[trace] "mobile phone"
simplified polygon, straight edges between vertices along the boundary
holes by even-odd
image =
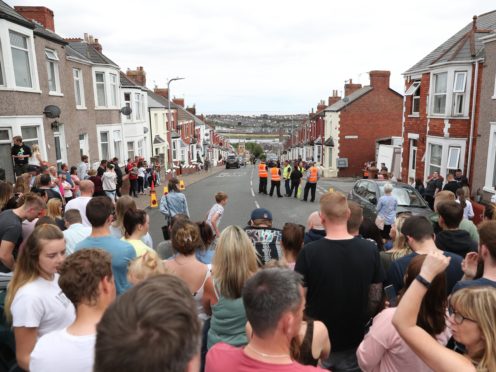
[[[386,298],[390,305],[390,307],[396,307],[397,305],[397,295],[395,289],[393,285],[389,285],[384,288],[384,293]]]

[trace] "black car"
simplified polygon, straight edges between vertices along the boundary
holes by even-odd
[[[233,155],[228,155],[226,161],[226,169],[233,168],[240,168],[239,160],[237,156]]]
[[[384,195],[384,186],[388,181],[393,185],[393,190],[392,194],[398,201],[397,213],[406,212],[410,212],[415,215],[423,215],[429,218],[433,213],[426,202],[414,187],[404,183],[382,180],[377,180],[363,179],[357,181],[348,195],[348,199],[356,202],[362,206],[364,218],[369,218],[374,221],[377,215],[376,209],[379,198]]]

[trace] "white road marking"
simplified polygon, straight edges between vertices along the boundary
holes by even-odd
[[[255,200],[255,204],[256,208],[260,208],[260,207],[259,203]]]
[[[251,187],[251,193],[254,198],[255,196],[255,194],[253,189]]]

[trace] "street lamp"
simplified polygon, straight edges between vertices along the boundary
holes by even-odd
[[[167,92],[168,98],[167,96],[168,108],[168,115],[169,129],[171,132],[172,128],[171,113],[170,102],[171,98],[170,89],[170,83],[174,81],[186,79],[181,77],[177,77],[175,78],[169,79],[167,82]],[[173,165],[172,152],[172,144],[171,142],[169,149],[169,163]]]

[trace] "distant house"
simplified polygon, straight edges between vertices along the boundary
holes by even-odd
[[[474,159],[475,151],[478,141],[478,117],[481,100],[480,94],[484,74],[484,45],[481,39],[496,28],[496,10],[473,18],[473,22],[467,25],[404,73],[406,88],[404,110],[402,168],[402,178],[419,178],[425,180],[434,172],[439,172],[443,177],[459,168],[471,180],[474,173]],[[487,78],[494,80],[494,74]]]
[[[345,96],[325,109],[325,129],[323,170],[325,176],[340,177],[361,176],[364,163],[375,159],[376,153],[376,141],[382,139],[401,135],[403,96],[389,87],[390,71],[370,71],[370,85],[362,87],[361,84],[353,84],[351,80],[345,87]]]
[[[148,106],[150,126],[150,136],[152,144],[152,153],[154,157],[158,157],[158,159],[162,164],[167,165],[169,162],[168,152],[169,148],[169,144],[167,140],[168,136],[167,119],[168,111],[167,100],[163,97],[148,90]]]
[[[473,192],[481,195],[483,200],[488,201],[496,194],[496,92],[496,32],[492,32],[481,39],[484,47],[484,77],[481,83],[479,116],[477,130],[477,145],[475,151],[472,185]]]

